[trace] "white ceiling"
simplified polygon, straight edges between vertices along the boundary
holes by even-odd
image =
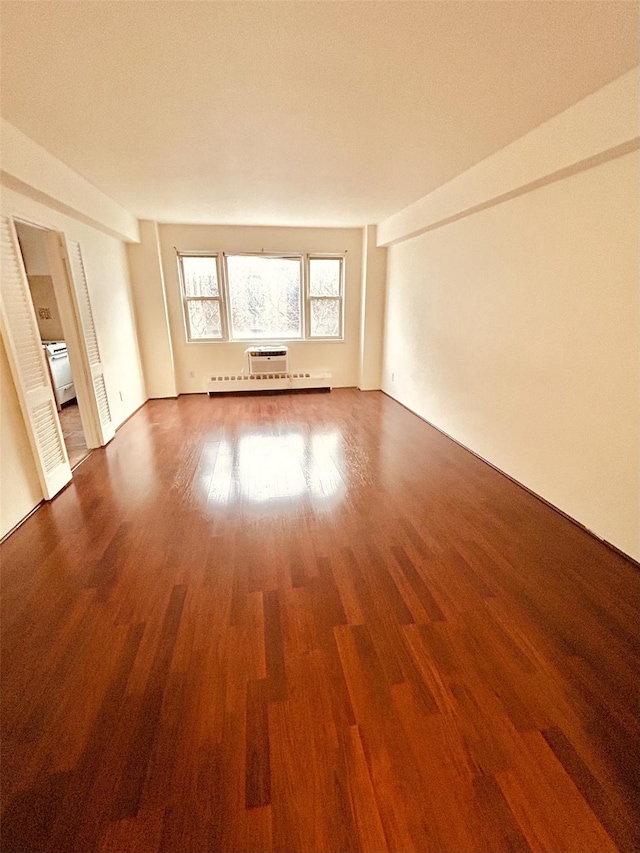
[[[236,224],[359,225],[380,221],[633,67],[638,61],[638,5],[634,2],[514,2],[450,2],[159,2],[97,2],[2,2],[2,116],[137,216],[162,221]]]

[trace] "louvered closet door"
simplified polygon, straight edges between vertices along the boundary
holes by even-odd
[[[77,314],[81,327],[84,350],[83,354],[87,371],[91,378],[92,390],[91,403],[94,408],[94,419],[98,432],[99,444],[103,445],[116,435],[110,410],[105,382],[104,371],[97,339],[96,332],[80,245],[76,242],[63,237],[63,248],[66,255],[73,291]]]
[[[50,500],[72,477],[47,366],[13,220],[3,216],[0,220],[1,241],[0,312],[0,324],[15,384],[38,470],[44,497]]]

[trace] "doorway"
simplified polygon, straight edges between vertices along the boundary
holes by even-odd
[[[59,309],[54,276],[52,272],[47,246],[49,231],[41,227],[22,222],[16,222],[16,231],[27,277],[30,295],[47,364],[49,379],[52,387],[70,467],[74,468],[90,454],[77,397],[78,391],[68,351],[68,341],[72,333],[65,329],[65,318]]]

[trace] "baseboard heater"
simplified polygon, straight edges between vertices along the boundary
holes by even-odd
[[[316,389],[331,391],[331,374],[326,372],[309,372],[307,373],[276,373],[211,375],[207,377],[206,391],[209,396],[217,393],[268,391],[278,391]]]

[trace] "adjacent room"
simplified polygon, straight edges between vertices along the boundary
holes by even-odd
[[[626,0],[375,1],[0,0],[0,221],[2,260],[0,290],[1,852],[331,853],[591,853],[640,851],[640,244],[640,6]]]

